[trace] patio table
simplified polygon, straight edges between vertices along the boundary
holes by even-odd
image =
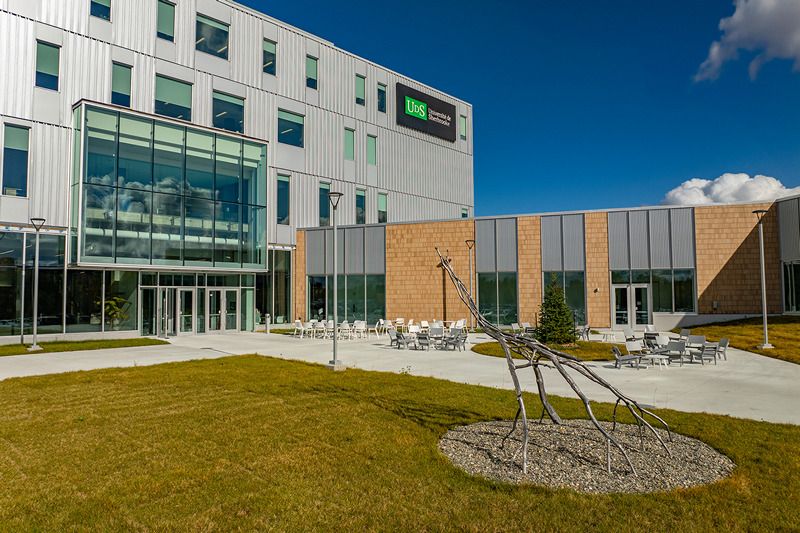
[[[662,367],[666,368],[669,363],[669,355],[655,352],[653,353],[646,353],[641,356],[641,359],[650,361],[651,366],[656,366],[657,363],[660,371]]]

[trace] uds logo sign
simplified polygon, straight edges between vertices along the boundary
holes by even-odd
[[[427,104],[423,102],[410,97],[411,96],[405,96],[405,113],[416,118],[427,121],[428,119],[428,108]]]

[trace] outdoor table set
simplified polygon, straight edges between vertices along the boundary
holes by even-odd
[[[612,351],[616,357],[615,366],[620,369],[623,364],[635,365],[639,369],[643,361],[649,362],[651,367],[658,365],[659,369],[665,368],[676,360],[682,367],[685,361],[689,363],[698,362],[703,365],[707,362],[712,362],[716,365],[718,360],[727,360],[728,339],[724,338],[717,343],[708,342],[704,336],[694,335],[688,330],[682,330],[680,336],[674,338],[667,335],[654,332],[645,332],[641,340],[629,337],[625,344],[627,355],[622,355],[618,348],[613,347]]]

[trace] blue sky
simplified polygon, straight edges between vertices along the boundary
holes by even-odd
[[[660,204],[666,192],[693,177],[713,179],[728,171],[773,176],[789,187],[800,186],[800,77],[786,58],[767,62],[753,81],[748,75],[748,63],[757,53],[742,51],[738,60],[726,61],[717,80],[694,82],[694,78],[713,41],[720,39],[719,21],[735,13],[732,0],[681,0],[658,2],[636,0],[508,1],[440,0],[422,3],[302,0],[283,1],[239,0],[277,18],[332,41],[336,45],[474,104],[475,179],[476,215],[486,215]]]

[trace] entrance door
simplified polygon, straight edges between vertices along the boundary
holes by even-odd
[[[650,317],[651,315],[650,310],[649,285],[635,285],[632,287],[633,297],[631,303],[633,307],[631,311],[631,316],[633,319],[632,327],[643,327],[651,323]]]
[[[614,323],[615,329],[618,327],[626,327],[630,325],[629,286],[627,285],[615,285],[613,288],[614,299],[613,303]]]
[[[224,309],[223,304],[223,291],[218,289],[208,289],[208,332],[219,332],[223,330],[223,313]]]
[[[178,319],[179,333],[184,334],[189,334],[194,333],[195,316],[194,311],[194,289],[182,289],[178,291],[179,298],[178,309]]]
[[[639,285],[613,285],[613,300],[614,328],[621,328],[627,327],[640,329],[651,323],[651,303],[649,295],[650,289],[649,285],[645,284]]]
[[[176,289],[172,288],[159,288],[158,311],[159,323],[158,332],[160,336],[172,336],[176,335]]]
[[[225,290],[225,330],[230,331],[238,331],[238,290]]]
[[[214,332],[237,331],[239,323],[238,304],[238,289],[208,289],[208,332],[212,333]]]

